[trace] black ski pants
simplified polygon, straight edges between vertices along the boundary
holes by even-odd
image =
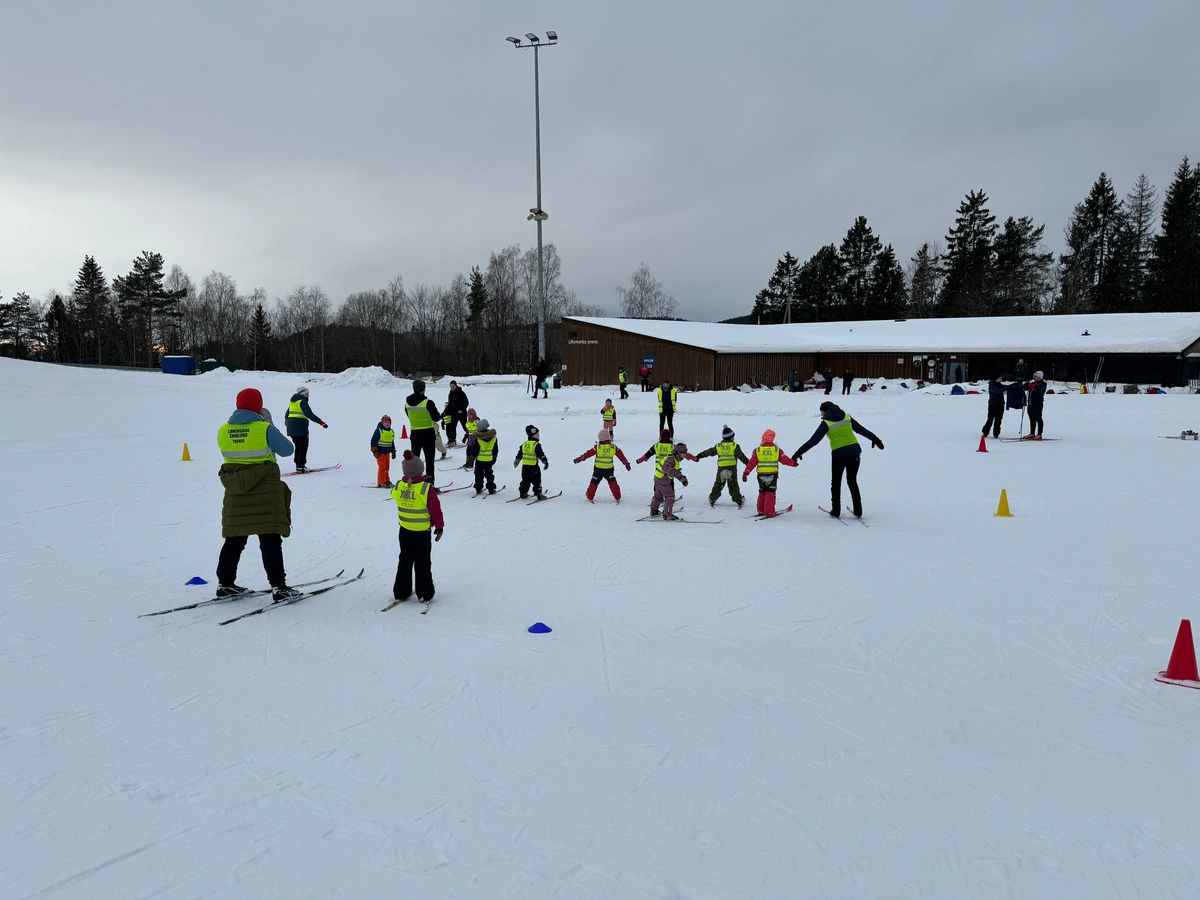
[[[450,418],[447,428],[447,438],[452,443],[456,442],[456,426],[461,425],[465,438],[466,432],[466,415],[465,411],[450,411],[448,414]]]
[[[626,382],[620,382],[619,385],[620,395],[620,399],[628,399],[627,384]]]
[[[475,463],[474,472],[474,485],[477,492],[482,490],[486,481],[489,492],[495,492],[494,462],[484,462],[477,459]]]
[[[862,514],[862,503],[857,478],[861,460],[861,453],[850,456],[832,456],[831,501],[831,509],[833,513],[840,514],[841,506],[841,484],[844,473],[850,491],[853,512],[856,516]]]
[[[419,457],[424,456],[425,470],[425,480],[432,484],[434,482],[435,468],[434,464],[435,458],[436,441],[434,428],[423,428],[410,430],[410,445],[413,455]]]
[[[542,490],[542,476],[541,467],[536,464],[531,466],[523,465],[521,469],[522,478],[519,488],[520,497],[526,497],[531,488],[535,495],[541,494]]]
[[[432,531],[413,531],[400,527],[399,532],[400,554],[393,589],[393,598],[398,599],[406,599],[413,594],[415,573],[415,591],[419,599],[428,600],[433,598],[435,591],[431,570]]]
[[[983,428],[981,433],[985,436],[991,431],[994,438],[998,438],[1000,434],[1002,421],[1004,414],[1004,405],[997,406],[989,405],[988,410],[988,417]]]
[[[1030,434],[1042,435],[1044,426],[1043,415],[1043,407],[1030,405],[1028,411],[1030,426]]]
[[[258,536],[263,565],[270,585],[274,587],[286,586],[286,580],[282,550],[282,536],[278,534],[262,534]],[[226,538],[220,553],[216,572],[219,585],[231,585],[236,584],[239,561],[248,540],[248,536],[232,536]]]
[[[296,467],[301,468],[305,467],[307,463],[307,455],[309,444],[309,436],[306,434],[293,436],[291,438],[295,446],[294,461]]]
[[[673,435],[674,434],[673,425],[673,418],[674,410],[673,409],[665,409],[659,413],[659,432],[661,433],[664,427],[670,429]]]
[[[852,379],[843,378],[843,384],[842,395],[850,395],[851,393]]]

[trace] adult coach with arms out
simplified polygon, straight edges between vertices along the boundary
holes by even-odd
[[[425,480],[433,484],[434,479],[434,457],[436,445],[435,426],[441,415],[434,403],[425,396],[425,382],[417,378],[412,384],[413,393],[405,399],[405,409],[409,424],[410,442],[411,449],[414,456],[424,455],[424,464]]]
[[[234,412],[218,432],[217,441],[223,457],[219,477],[225,490],[222,512],[222,533],[224,540],[217,567],[218,596],[235,596],[248,590],[236,583],[238,565],[249,535],[258,535],[263,565],[277,602],[297,593],[287,586],[282,551],[282,539],[290,535],[290,490],[281,480],[276,456],[292,456],[294,446],[272,424],[269,412],[263,408],[261,394],[257,389],[247,388],[238,393]]]
[[[663,382],[656,392],[659,416],[659,428],[660,432],[665,428],[674,433],[673,416],[677,406],[678,389],[668,382]]]
[[[328,428],[328,424],[313,413],[309,405],[309,388],[301,387],[292,395],[286,419],[287,436],[295,443],[295,463],[297,472],[302,473],[307,472],[307,454],[309,443],[309,420],[313,421],[324,428]]]
[[[839,407],[830,401],[825,401],[820,406],[822,421],[809,440],[792,455],[797,461],[824,437],[829,439],[832,466],[830,515],[840,518],[841,502],[841,480],[844,472],[850,490],[853,514],[861,519],[863,512],[857,478],[862,450],[856,435],[861,435],[869,440],[874,448],[884,449],[883,442],[874,434],[855,421]]]

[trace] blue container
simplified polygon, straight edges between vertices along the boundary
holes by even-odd
[[[192,356],[164,356],[162,359],[162,372],[165,374],[192,375],[196,374],[196,359]]]

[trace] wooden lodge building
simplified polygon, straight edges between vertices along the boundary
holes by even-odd
[[[752,325],[614,318],[564,317],[562,321],[563,381],[567,384],[615,384],[618,365],[625,367],[631,384],[637,384],[639,368],[646,362],[653,370],[655,383],[667,381],[687,389],[721,390],[753,382],[774,386],[784,384],[793,369],[805,380],[818,371],[839,375],[848,368],[856,378],[900,378],[948,383],[990,379],[996,372],[1010,374],[1022,358],[1029,373],[1040,369],[1049,380],[1118,382],[1172,386],[1188,385],[1200,377],[1200,313],[1126,313]]]

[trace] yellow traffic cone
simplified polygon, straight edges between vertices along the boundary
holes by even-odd
[[[192,461],[187,443],[185,442],[183,446],[181,461]]]
[[[1006,492],[1006,490],[1002,489],[997,510],[994,515],[998,517],[1012,517],[1010,510]]]

